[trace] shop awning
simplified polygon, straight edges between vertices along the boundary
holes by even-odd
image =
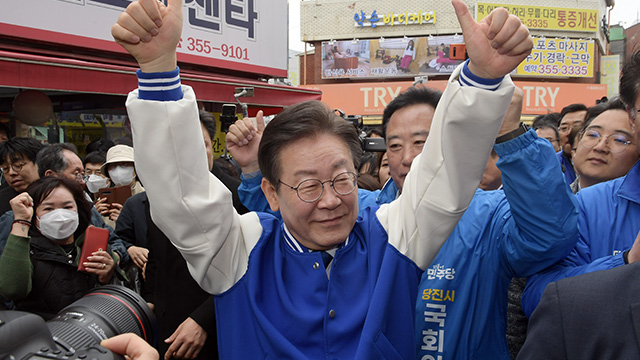
[[[11,51],[0,51],[0,87],[10,87],[26,89],[55,90],[86,93],[125,95],[138,86],[135,72],[137,68],[133,66],[107,64],[94,61],[81,60],[52,56],[36,55]],[[181,71],[182,83],[193,87],[199,101],[230,103],[235,102],[234,94],[236,87],[254,87],[254,96],[239,99],[253,107],[282,107],[308,100],[321,100],[321,92],[316,90],[269,84],[265,82],[217,74],[189,71]]]

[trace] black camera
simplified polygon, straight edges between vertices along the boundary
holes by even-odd
[[[25,359],[36,360],[70,360],[74,359],[99,360],[124,360],[123,356],[114,353],[98,344],[103,340],[119,334],[132,332],[155,346],[157,331],[155,316],[140,295],[125,287],[114,285],[107,285],[92,290],[82,297],[59,312],[56,317],[46,322],[40,316],[25,312],[9,310],[0,312],[0,359],[21,360]]]
[[[362,116],[358,115],[345,115],[345,113],[339,109],[335,109],[334,112],[338,113],[342,118],[353,124],[356,129],[358,130],[359,136],[363,151],[372,152],[386,152],[386,144],[384,138],[374,137],[366,137],[366,132],[364,131],[364,127],[363,123]]]

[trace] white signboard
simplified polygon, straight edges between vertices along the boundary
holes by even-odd
[[[179,47],[179,61],[275,76],[287,77],[287,0],[183,0],[184,29]],[[121,48],[113,42],[110,30],[119,15],[131,1],[128,0],[14,0],[5,4],[0,12],[0,34],[9,36],[105,50],[123,52]]]

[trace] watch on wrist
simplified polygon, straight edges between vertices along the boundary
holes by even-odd
[[[500,136],[496,138],[495,143],[502,143],[516,138],[523,134],[525,134],[529,129],[529,128],[525,123],[521,122],[519,127],[516,129],[510,132]]]

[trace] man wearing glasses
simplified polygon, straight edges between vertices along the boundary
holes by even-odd
[[[590,108],[587,115],[587,122],[577,137],[572,156],[577,178],[571,186],[574,193],[589,186],[626,175],[631,168],[638,159],[639,155],[636,148],[628,113],[625,106],[619,98],[615,98],[610,101],[601,103]]]
[[[11,210],[9,201],[27,188],[30,184],[39,179],[38,170],[36,163],[36,158],[39,151],[45,146],[35,139],[31,138],[15,137],[4,142],[0,143],[0,167],[9,186],[0,191],[0,215]]]
[[[216,296],[219,350],[222,358],[291,358],[410,359],[415,357],[413,336],[414,306],[420,275],[436,254],[473,196],[514,90],[508,75],[532,49],[532,40],[519,19],[500,7],[478,25],[462,1],[453,0],[465,37],[470,60],[453,77],[440,103],[457,111],[435,111],[431,136],[423,147],[429,155],[414,159],[414,168],[405,178],[402,195],[390,204],[370,208],[359,218],[355,174],[362,150],[355,128],[317,101],[289,106],[269,123],[259,145],[259,166],[263,176],[262,188],[273,210],[281,211],[282,221],[262,212],[239,215],[232,209],[231,194],[206,169],[205,146],[192,140],[201,136],[195,96],[189,86],[181,86],[175,51],[182,32],[182,1],[170,0],[166,7],[155,0],[132,2],[112,29],[115,40],[136,58],[140,66],[138,90],[131,93],[127,101],[137,152],[136,164],[147,191],[153,219],[181,252],[199,285]],[[335,249],[329,277],[323,264],[329,256],[322,253]],[[484,109],[470,118],[463,110]],[[464,83],[470,76],[474,83],[487,86],[474,87]]]
[[[640,227],[640,166],[637,162],[625,177],[594,185],[579,192],[577,196],[582,209],[580,227],[581,239],[573,254],[557,267],[544,280],[559,280],[548,285],[539,304],[531,317],[527,339],[518,359],[640,359],[640,338],[637,333],[640,326],[640,284],[637,277],[640,272],[640,236],[636,236]],[[620,93],[635,133],[629,140],[627,147],[640,147],[640,51],[633,55],[623,68],[620,84]],[[608,136],[607,141],[614,148],[622,149],[623,137]],[[605,132],[601,131],[598,141],[590,140],[594,147],[605,141]]]
[[[576,175],[573,166],[571,153],[572,145],[569,141],[571,131],[582,128],[588,108],[583,104],[572,104],[562,108],[560,115],[560,121],[558,125],[558,130],[560,138],[559,144],[561,149],[556,155],[564,168],[564,173],[567,183],[570,184],[575,181]]]
[[[636,162],[626,176],[584,188],[576,195],[580,207],[579,226],[580,237],[576,246],[568,257],[552,267],[529,278],[522,299],[523,310],[528,317],[533,313],[547,284],[554,281],[599,270],[610,269],[640,260],[640,240],[634,243],[640,227],[640,163]],[[589,181],[593,181],[599,170],[605,175],[603,163],[611,161],[614,154],[620,155],[629,151],[629,157],[637,156],[640,146],[640,115],[637,111],[640,107],[640,52],[636,52],[623,68],[620,84],[620,97],[626,106],[629,125],[628,129],[633,129],[634,134],[607,130],[594,120],[585,130],[575,152],[588,149],[591,145],[591,155],[585,155],[588,164],[582,168]]]

